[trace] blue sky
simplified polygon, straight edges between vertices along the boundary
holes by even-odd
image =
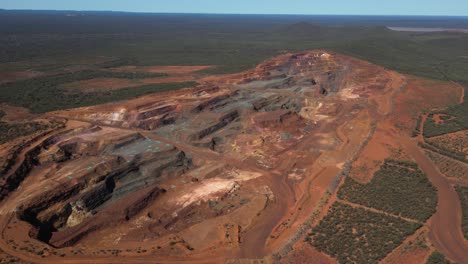
[[[451,15],[468,16],[468,0],[353,0],[239,0],[117,0],[0,0],[0,8],[7,9],[31,9],[54,10],[102,10],[144,12],[204,13],[225,13],[248,14],[349,14],[372,15]]]

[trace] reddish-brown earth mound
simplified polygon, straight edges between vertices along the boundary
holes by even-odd
[[[3,170],[0,207],[1,225],[0,247],[4,255],[30,262],[103,263],[117,262],[146,263],[153,261],[201,263],[238,262],[264,258],[265,262],[273,261],[272,255],[283,255],[283,261],[325,263],[336,261],[302,242],[304,232],[327,212],[343,174],[355,160],[353,168],[369,168],[359,180],[368,181],[382,160],[392,155],[393,151],[407,147],[399,138],[407,138],[414,125],[412,111],[419,111],[428,105],[437,107],[447,104],[451,99],[439,96],[450,91],[459,92],[458,86],[442,83],[446,91],[432,90],[431,101],[412,103],[415,89],[425,89],[418,79],[402,75],[351,57],[319,50],[295,54],[284,54],[263,63],[252,70],[233,75],[211,76],[196,80],[200,85],[194,88],[150,95],[127,101],[44,114],[41,118],[66,118],[66,125],[31,139],[27,146],[11,144],[2,146],[2,151],[15,154],[6,159],[7,169]],[[137,68],[132,71],[168,72],[171,76],[196,78],[193,72],[205,67],[174,67]],[[426,257],[428,252],[419,252],[417,256]],[[113,84],[108,89],[118,88],[119,84]],[[405,259],[401,254],[393,259]]]

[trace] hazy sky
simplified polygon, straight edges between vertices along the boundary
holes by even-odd
[[[468,16],[468,0],[280,0],[162,0],[0,0],[0,8],[7,9],[30,9],[53,10],[102,10],[148,12],[208,13],[276,14],[352,14],[375,15],[455,15]]]

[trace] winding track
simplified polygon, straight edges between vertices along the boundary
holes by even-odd
[[[432,217],[430,228],[429,237],[436,249],[444,254],[450,259],[458,263],[468,263],[468,241],[464,239],[463,233],[461,228],[462,214],[461,204],[457,193],[451,184],[464,185],[456,181],[445,178],[439,170],[434,164],[423,152],[417,145],[417,141],[424,141],[423,135],[424,125],[427,115],[424,115],[420,127],[420,135],[416,138],[412,140],[408,138],[401,138],[401,141],[408,152],[415,160],[419,166],[426,174],[432,183],[438,189],[438,205],[436,213]],[[461,88],[461,92],[459,104],[464,104],[465,89],[461,84],[451,81]]]
[[[401,141],[408,153],[413,158],[428,177],[432,184],[437,188],[438,194],[438,204],[436,213],[432,217],[430,227],[429,237],[437,250],[446,255],[447,258],[458,263],[468,263],[468,247],[467,243],[464,239],[461,227],[461,220],[462,214],[460,201],[456,192],[449,182],[438,170],[435,166],[425,155],[417,145],[417,141],[405,137],[401,137]]]

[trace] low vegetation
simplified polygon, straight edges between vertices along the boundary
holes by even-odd
[[[468,187],[463,187],[459,186],[455,188],[459,196],[462,207],[462,212],[463,216],[462,217],[462,228],[464,235],[465,238],[468,239]]]
[[[59,88],[60,85],[72,82],[92,79],[97,78],[113,78],[134,79],[166,76],[166,74],[160,73],[128,72],[118,72],[90,70],[79,71],[45,76],[23,80],[10,83],[5,83],[0,85],[0,101],[29,108],[34,112],[42,112],[64,108],[61,106],[54,107],[56,103],[60,105],[60,101],[64,100],[68,102],[75,101],[72,105],[79,104],[80,98],[73,100],[73,98],[67,98],[66,92]],[[102,97],[106,95],[100,94],[94,96]],[[49,105],[48,108],[45,104]]]
[[[412,137],[416,137],[419,136],[420,132],[421,132],[420,130],[421,124],[423,117],[424,116],[420,115],[419,116],[416,123],[414,130],[412,132]]]
[[[446,177],[454,178],[462,180],[468,180],[468,164],[464,164],[453,160],[448,157],[431,151],[426,150],[425,152],[426,154]]]
[[[429,143],[423,143],[420,142],[417,144],[421,147],[431,151],[457,160],[463,162],[468,163],[468,161],[465,156],[466,155],[461,155],[451,151],[447,150],[443,148],[439,148]]]
[[[308,236],[307,240],[315,247],[319,250],[328,254],[336,258],[339,263],[377,263],[400,244],[401,244],[406,237],[413,233],[422,226],[416,223],[410,222],[397,218],[373,212],[360,208],[356,208],[337,202],[335,202],[329,212],[319,224]]]
[[[161,77],[166,75],[157,73],[128,73],[124,72],[92,71],[82,71],[35,78],[0,85],[0,101],[22,106],[28,108],[34,113],[41,113],[56,110],[92,105],[133,98],[152,93],[174,90],[197,85],[195,82],[167,83],[145,85],[137,87],[125,88],[119,90],[91,93],[68,93],[59,87],[62,84],[83,80],[93,79],[98,77],[131,78],[145,78],[151,76]]]
[[[426,263],[429,264],[451,264],[451,262],[446,259],[445,255],[442,254],[442,253],[435,251],[428,257],[428,259]]]
[[[53,124],[38,122],[14,123],[9,123],[0,121],[0,145],[10,141],[17,138],[33,134],[37,132],[43,131],[52,128],[58,124]]]
[[[68,13],[60,12],[26,13],[6,11],[0,14],[8,24],[0,25],[0,63],[18,61],[46,59],[63,62],[54,58],[106,56],[114,59],[100,64],[99,67],[114,67],[126,65],[214,65],[219,66],[208,71],[220,73],[230,73],[245,70],[268,58],[285,51],[300,51],[317,48],[329,49],[355,56],[398,71],[435,79],[468,80],[466,73],[468,60],[464,58],[468,41],[467,35],[445,32],[420,33],[392,31],[382,26],[353,26],[343,27],[318,25],[317,17],[297,16],[244,16],[144,14],[140,15],[121,13],[117,14],[93,13],[86,15],[78,14],[79,19],[69,19]],[[119,54],[122,58],[115,58],[115,54]]]
[[[346,178],[345,182],[338,192],[338,197],[343,200],[373,208],[397,215],[417,220],[424,222],[435,212],[437,204],[437,196],[436,191],[423,172],[419,169],[415,163],[406,161],[396,161],[387,159],[378,171],[374,175],[371,181],[367,184],[362,184],[354,180],[350,176]]]
[[[468,155],[468,131],[461,131],[453,134],[436,137],[426,139],[426,142],[438,148],[455,154],[460,157],[464,157]]]
[[[118,59],[111,60],[96,64],[99,68],[103,68],[106,69],[120,67],[120,66],[133,65],[137,63],[137,60],[134,58],[116,58]]]
[[[446,134],[468,129],[468,103],[466,100],[461,104],[451,106],[445,110],[435,111],[429,114],[424,125],[424,129],[423,133],[425,137],[432,137]],[[437,114],[446,116],[444,117],[441,123],[437,124],[433,117]],[[465,88],[465,92],[468,88]]]
[[[404,254],[422,250],[427,251],[431,250],[430,249],[428,245],[427,236],[427,232],[420,232],[417,237],[413,240],[411,240],[407,243],[406,243],[402,246],[401,251]]]
[[[169,75],[165,73],[161,73],[139,72],[127,72],[107,71],[89,71],[90,75],[94,75],[98,77],[92,77],[95,78],[110,78],[131,79],[136,79],[155,78],[166,77]]]
[[[456,117],[451,117],[454,119],[448,119],[439,124],[433,119],[434,114],[449,114],[446,112],[439,111],[429,114],[424,125],[424,131],[423,135],[426,137],[432,137],[442,135],[459,131],[468,129],[467,123],[462,123],[465,121],[460,120]]]

